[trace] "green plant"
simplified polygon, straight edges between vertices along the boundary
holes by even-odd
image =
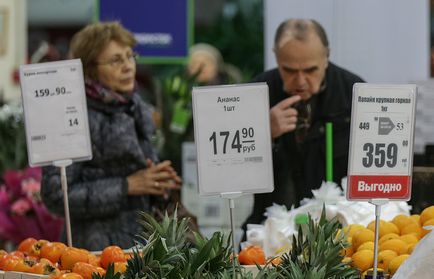
[[[21,106],[15,105],[3,104],[0,108],[0,133],[1,137],[0,146],[0,175],[6,170],[21,169],[27,165],[27,154],[23,116]]]
[[[263,28],[263,0],[224,0],[224,7],[216,21],[211,25],[196,26],[195,31],[195,42],[203,42],[208,43],[216,47],[221,52],[225,62],[236,66],[241,70],[243,77],[243,81],[247,82],[263,71],[264,67],[263,60],[264,47]]]
[[[181,67],[176,70],[166,74],[162,81],[162,121],[160,129],[162,134],[159,142],[160,158],[171,160],[173,165],[179,173],[181,169],[181,150],[182,142],[187,141],[193,141],[194,136],[193,132],[192,97],[191,93],[193,86],[197,85],[195,80],[197,76],[188,76]]]
[[[298,236],[293,238],[293,247],[292,251],[282,256],[283,260],[280,265],[273,265],[270,258],[264,266],[257,265],[259,272],[254,275],[232,260],[232,248],[230,242],[230,236],[225,236],[219,232],[215,232],[209,240],[195,233],[195,240],[191,243],[186,236],[189,231],[188,225],[188,217],[178,221],[176,210],[172,218],[166,214],[161,222],[156,221],[149,213],[140,213],[140,223],[143,228],[137,239],[137,244],[132,257],[129,261],[123,278],[128,279],[162,278],[169,279],[265,279],[343,279],[360,278],[357,270],[342,262],[343,257],[340,253],[341,249],[346,245],[343,234],[337,234],[340,225],[336,218],[328,221],[325,216],[325,207],[320,219],[317,223],[309,215],[309,222],[306,232],[300,231]],[[112,271],[108,271],[104,278],[98,277],[92,279],[119,279]]]
[[[186,237],[188,230],[188,218],[178,221],[175,210],[174,216],[171,219],[167,214],[159,224],[151,215],[142,212],[140,222],[143,228],[143,232],[138,237],[138,248],[128,263],[125,279],[150,278],[166,278],[170,279],[187,278],[225,278],[224,276],[233,275],[234,269],[231,259],[231,248],[229,238],[217,231],[209,240],[195,233],[195,243],[188,242]],[[235,270],[239,269],[238,264]]]
[[[344,255],[341,255],[341,250],[349,244],[344,241],[344,234],[338,234],[338,231],[341,226],[336,217],[329,220],[326,219],[325,207],[324,205],[319,222],[315,222],[309,214],[308,226],[305,233],[300,226],[297,238],[293,236],[292,246],[292,250],[282,256],[282,264],[276,268],[286,274],[285,278],[302,279],[300,278],[311,279],[319,278],[338,279],[342,279],[359,278],[359,274],[357,270],[342,262]]]

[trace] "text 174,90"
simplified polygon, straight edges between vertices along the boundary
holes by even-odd
[[[34,91],[35,95],[35,97],[46,97],[51,96],[62,95],[72,93],[69,91],[67,91],[65,87],[57,87],[56,86],[55,91],[50,91],[48,88],[38,89]]]
[[[230,149],[234,149],[238,153],[242,152],[247,153],[255,150],[254,135],[254,130],[251,126],[250,128],[242,128],[241,130],[237,130],[232,133],[229,131],[221,131],[218,133],[214,131],[210,136],[209,140],[212,144],[213,154],[217,156],[219,148],[221,150],[222,154],[226,154],[228,150],[227,146],[230,141]],[[220,148],[217,147],[220,146]]]

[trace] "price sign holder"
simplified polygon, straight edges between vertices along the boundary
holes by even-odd
[[[417,89],[416,85],[407,84],[403,85],[386,85],[362,83],[356,83],[353,88],[353,95],[348,173],[347,200],[367,201],[375,206],[375,232],[374,255],[374,267],[373,278],[377,277],[378,245],[379,229],[381,210],[381,206],[385,204],[390,200],[399,200],[408,201],[411,197],[411,185],[413,150],[415,116]]]
[[[193,115],[197,155],[199,194],[203,196],[209,196],[216,195],[229,200],[233,249],[235,257],[235,249],[233,213],[235,206],[235,199],[247,193],[257,193],[272,192],[274,188],[271,148],[271,137],[269,115],[268,87],[266,83],[252,83],[248,84],[194,87],[192,92],[193,98]]]
[[[72,241],[67,190],[66,167],[74,162],[88,160],[92,158],[84,83],[82,65],[79,59],[25,65],[20,65],[20,79],[24,113],[27,148],[30,166],[40,166],[53,165],[60,168],[62,189],[64,196],[65,217],[68,246],[72,246]]]

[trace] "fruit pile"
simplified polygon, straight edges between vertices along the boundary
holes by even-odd
[[[9,253],[0,249],[0,270],[7,271],[15,271],[39,274],[48,275],[53,279],[91,279],[93,272],[103,276],[110,264],[114,264],[114,273],[120,272],[121,273],[125,272],[129,254],[126,254],[119,246],[111,246],[107,247],[98,255],[92,253],[87,250],[73,247],[67,247],[64,243],[58,242],[50,242],[46,240],[37,240],[33,238],[27,238],[20,243],[16,251]]]
[[[420,215],[416,214],[410,216],[404,215],[398,215],[389,221],[381,220],[379,225],[378,268],[387,271],[393,275],[404,261],[410,256],[419,240],[431,231],[422,228],[429,225],[434,225],[434,205],[424,209]],[[345,255],[344,261],[349,263],[363,272],[373,267],[374,259],[375,221],[371,221],[366,227],[359,224],[352,224],[342,229],[345,234],[350,245],[341,252]]]

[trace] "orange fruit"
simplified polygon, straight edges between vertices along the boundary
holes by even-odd
[[[392,259],[389,263],[388,270],[391,275],[395,274],[399,267],[409,256],[408,254],[402,254],[404,255],[400,255]]]
[[[38,257],[40,257],[40,252],[43,246],[47,244],[50,241],[42,239],[34,243],[30,248],[28,252],[28,255]]]
[[[354,254],[354,250],[353,250],[352,246],[348,246],[350,247],[347,247],[341,250],[341,255],[348,257],[350,257]]]
[[[67,247],[64,243],[58,242],[49,242],[42,246],[40,250],[40,255],[38,255],[42,258],[45,258],[49,260],[53,263],[57,263],[59,261],[60,257],[63,252]]]
[[[84,279],[92,279],[92,275],[93,273],[97,273],[101,275],[103,275],[98,269],[98,268],[88,263],[80,262],[76,262],[78,263],[75,263],[71,271],[81,275]]]
[[[101,267],[100,256],[96,256],[95,254],[89,253],[88,258],[88,263],[89,263],[97,267]]]
[[[418,242],[420,240],[413,234],[405,234],[407,235],[403,235],[398,238],[404,241],[408,244],[413,244]]]
[[[409,224],[402,228],[401,235],[412,234],[413,234],[419,239],[421,238],[422,234],[422,229],[419,223],[409,223]]]
[[[341,255],[348,257],[351,257],[354,252],[353,248],[352,247],[352,237],[349,237],[347,240],[347,245],[349,245],[341,250]]]
[[[20,242],[17,248],[17,252],[18,251],[24,252],[28,254],[33,244],[37,242],[38,241],[34,238],[30,237],[25,239]]]
[[[379,236],[380,238],[385,235],[390,233],[394,233],[399,234],[399,230],[397,226],[393,223],[384,221],[385,220],[380,220],[379,231]],[[367,228],[374,232],[375,232],[375,221],[373,221],[368,224]]]
[[[434,226],[434,219],[429,219],[431,220],[427,220],[424,224],[423,222],[422,229],[422,232],[421,237],[423,237],[430,232],[431,232],[431,230],[427,230],[423,228],[423,227],[428,226]]]
[[[265,264],[266,261],[265,254],[262,248],[258,246],[249,246],[242,250],[241,250],[238,256],[238,260],[240,264],[245,265],[251,265],[258,264],[260,265]]]
[[[370,250],[374,251],[374,242],[372,241],[368,241],[360,245],[357,249],[357,251],[366,250]]]
[[[422,225],[427,221],[431,219],[434,219],[434,205],[426,208],[421,212],[420,217],[419,223]]]
[[[15,270],[15,266],[21,261],[23,260],[22,258],[12,255],[7,255],[7,256],[3,258],[1,263],[0,265],[0,269],[4,271],[13,271]]]
[[[350,264],[352,262],[352,258],[350,257],[344,257],[341,262],[343,263]]]
[[[109,246],[105,248],[102,252],[100,259],[101,266],[106,269],[110,263],[119,262],[126,262],[126,258],[124,253],[122,249],[118,246],[113,245],[115,246]]]
[[[402,214],[399,214],[394,217],[391,222],[395,224],[398,228],[400,232],[401,231],[403,227],[404,227],[410,223],[415,222],[410,216]]]
[[[420,220],[420,215],[418,214],[414,214],[410,216],[411,219],[415,221],[415,222],[419,224]]]
[[[46,275],[50,275],[50,277],[59,276],[60,276],[60,270],[57,268],[51,263],[48,262],[50,261],[42,261],[38,263],[37,263],[32,267],[31,272],[32,273]]]
[[[379,239],[379,244],[381,244],[386,241],[391,239],[398,238],[399,238],[399,235],[395,233],[391,233],[387,234],[383,236]]]
[[[378,267],[384,269],[382,270],[387,270],[388,267],[390,262],[393,258],[397,257],[398,255],[395,251],[391,250],[383,250],[378,253]]]
[[[22,272],[30,273],[33,265],[35,264],[35,261],[32,260],[20,259],[15,265],[13,269],[13,271]]]
[[[358,250],[356,249],[362,244],[369,241],[374,241],[375,239],[375,237],[374,232],[366,228],[364,228],[359,230],[353,235],[352,240],[352,245],[354,250]]]
[[[400,239],[390,239],[381,244],[379,248],[379,251],[388,250],[392,250],[396,252],[398,254],[406,254],[408,248],[408,244],[404,241]]]
[[[418,243],[412,243],[414,244],[409,244],[408,248],[407,249],[407,254],[412,254],[412,253],[414,250],[417,244]]]
[[[17,256],[17,257],[25,259],[24,258],[26,257],[24,253],[20,251],[12,251],[14,252],[10,252],[9,255]]]
[[[362,225],[358,224],[350,224],[350,225],[342,229],[347,236],[348,237],[353,237],[354,234],[358,231],[366,228]]]
[[[370,250],[360,250],[362,251],[357,251],[352,257],[352,266],[357,268],[362,272],[372,267],[373,266],[374,258],[374,252]]]
[[[73,267],[75,263],[79,262],[83,262],[88,263],[88,256],[89,252],[83,249],[81,249],[73,247],[67,247],[63,252],[61,255],[60,260],[60,265],[62,270],[72,270]]]
[[[69,273],[65,273],[60,276],[59,279],[84,279],[81,275],[74,272],[67,272]]]
[[[127,264],[126,262],[115,262],[114,265],[114,274],[119,273],[117,272],[121,273],[125,273],[126,272]],[[273,260],[280,259],[280,257],[279,257],[277,258],[276,258]],[[275,265],[279,265],[278,264],[276,260]]]

